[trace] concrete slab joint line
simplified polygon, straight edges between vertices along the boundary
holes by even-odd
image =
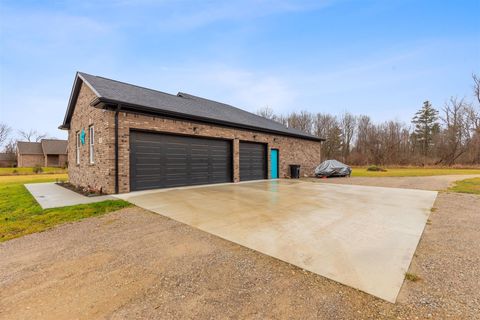
[[[272,180],[239,184],[230,184],[129,193],[115,196],[130,201],[136,205],[257,251],[284,261],[394,303],[401,287],[437,194],[433,191],[302,182],[287,180]]]

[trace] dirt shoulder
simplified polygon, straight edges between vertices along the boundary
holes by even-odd
[[[397,304],[391,304],[335,282],[169,219],[135,207],[125,209],[100,217],[64,225],[42,233],[34,234],[0,244],[0,319],[38,319],[151,318],[174,319],[183,318],[296,319],[420,319],[429,318],[476,319],[480,313],[480,225],[480,196],[449,193],[440,193],[435,204],[436,209],[431,216],[409,271],[421,277],[419,282],[404,282]],[[366,178],[379,180],[377,185],[390,186],[384,178]]]
[[[369,186],[389,187],[398,188],[418,189],[438,191],[445,190],[456,181],[473,178],[480,177],[480,175],[445,175],[441,176],[432,176],[410,177],[356,177],[334,178],[323,179],[317,178],[306,178],[301,180],[308,181],[325,183],[342,184],[364,185]]]

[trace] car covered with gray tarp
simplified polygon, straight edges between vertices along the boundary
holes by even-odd
[[[320,177],[343,176],[350,176],[352,171],[350,167],[336,160],[327,160],[323,162],[315,169],[315,176]]]

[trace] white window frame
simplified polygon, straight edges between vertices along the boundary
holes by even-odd
[[[94,164],[95,163],[94,148],[94,143],[95,135],[94,126],[92,125],[90,126],[89,127],[89,160],[90,164]]]
[[[75,143],[76,151],[76,164],[79,165],[80,163],[80,133],[78,130],[76,133],[76,145]]]

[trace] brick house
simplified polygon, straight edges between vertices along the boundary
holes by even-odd
[[[121,193],[147,189],[277,178],[290,177],[289,164],[301,165],[301,175],[313,175],[314,169],[320,162],[321,138],[310,135],[229,105],[180,92],[176,95],[169,94],[101,77],[78,72],[75,78],[64,121],[60,128],[68,131],[68,165],[69,179],[72,184],[107,193]]]
[[[0,167],[12,167],[15,165],[16,161],[15,154],[11,153],[0,153]]]
[[[68,142],[67,140],[49,139],[43,139],[39,142],[30,142],[18,141],[16,153],[17,159],[17,167],[45,166],[46,167],[61,167],[66,166],[67,158],[67,148]]]

